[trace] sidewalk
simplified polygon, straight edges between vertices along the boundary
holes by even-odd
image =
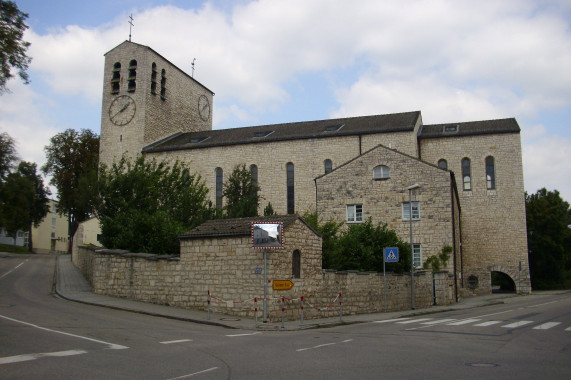
[[[57,259],[56,272],[56,294],[67,300],[93,305],[186,321],[237,329],[256,330],[298,330],[314,328],[336,326],[342,324],[363,323],[405,317],[436,313],[447,311],[468,309],[501,303],[506,298],[515,297],[515,294],[494,294],[464,299],[454,305],[442,306],[434,306],[430,308],[384,313],[349,315],[344,315],[341,320],[337,317],[310,320],[306,320],[303,324],[299,321],[291,321],[283,323],[262,323],[261,311],[258,320],[258,327],[254,319],[216,314],[211,313],[209,319],[207,311],[193,310],[184,309],[95,294],[90,285],[79,270],[72,264],[70,255],[59,255]]]

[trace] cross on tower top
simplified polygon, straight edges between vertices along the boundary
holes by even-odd
[[[134,25],[133,22],[134,18],[133,20],[132,13],[129,17],[130,20],[127,22],[130,24],[129,35],[129,42],[131,42],[131,30]]]

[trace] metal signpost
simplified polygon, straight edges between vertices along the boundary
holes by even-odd
[[[384,285],[383,289],[384,307],[385,312],[387,311],[386,298],[386,278],[385,263],[389,263],[398,262],[399,260],[399,251],[398,247],[390,247],[388,248],[384,248],[383,263],[383,271]]]

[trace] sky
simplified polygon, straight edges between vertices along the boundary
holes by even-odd
[[[565,0],[311,0],[208,1],[198,0],[108,0],[88,1],[66,0],[15,0],[19,9],[29,15],[24,39],[32,44],[27,54],[33,58],[29,71],[31,83],[25,86],[18,78],[8,82],[9,94],[0,95],[0,132],[8,132],[16,141],[20,158],[43,166],[46,160],[44,149],[52,136],[69,128],[91,130],[100,133],[104,54],[130,37],[129,15],[133,16],[132,41],[152,48],[189,74],[195,59],[194,78],[214,92],[213,119],[214,129],[414,111],[421,111],[424,124],[449,123],[515,117],[521,128],[525,190],[532,194],[542,187],[559,191],[564,199],[571,203],[571,130],[567,124],[571,117],[571,1]]]

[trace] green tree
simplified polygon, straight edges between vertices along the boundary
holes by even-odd
[[[264,216],[272,216],[276,215],[275,211],[274,210],[272,204],[271,206],[271,202],[268,202],[267,206],[264,209]]]
[[[59,200],[57,206],[58,213],[68,216],[68,233],[72,239],[80,222],[89,219],[92,215],[91,198],[96,195],[92,193],[86,196],[86,189],[94,190],[94,187],[81,186],[80,183],[87,180],[93,182],[97,173],[99,149],[99,137],[91,131],[83,129],[79,132],[72,129],[68,129],[50,138],[50,144],[44,148],[46,153],[47,161],[41,170],[46,174],[52,175],[50,182],[57,190]]]
[[[24,21],[29,15],[20,11],[15,3],[11,1],[0,0],[0,95],[7,91],[7,81],[14,76],[11,71],[12,67],[18,70],[18,74],[25,84],[29,84],[29,78],[27,70],[32,59],[25,54],[31,43],[22,40],[24,32],[28,27]]]
[[[399,239],[395,231],[388,229],[387,224],[378,224],[375,228],[370,218],[366,222],[357,224],[350,224],[347,230],[339,236],[339,240],[332,258],[333,269],[342,270],[376,271],[382,273],[383,267],[383,249],[387,247],[399,247],[399,262],[395,263],[386,263],[386,270],[398,273],[402,273],[410,270],[411,250],[409,244]]]
[[[331,220],[323,223],[317,210],[307,210],[303,215],[303,219],[322,236],[322,267],[326,269],[334,269],[334,256],[337,248],[338,240],[337,235],[344,222],[336,222]]]
[[[571,260],[571,231],[569,227],[569,203],[562,199],[557,190],[549,191],[543,188],[531,195],[526,194],[526,213],[528,236],[529,262],[532,287],[536,289],[545,289],[564,288],[567,274]]]
[[[15,142],[11,136],[5,132],[0,133],[0,182],[2,182],[13,167],[14,163],[17,159],[17,155],[15,146]]]
[[[41,222],[49,211],[49,198],[50,192],[48,188],[44,186],[43,179],[37,172],[37,164],[23,161],[18,165],[18,172],[30,181],[33,187],[34,193],[29,206],[30,212],[30,221],[28,225],[28,232],[29,236],[28,241],[28,247],[31,252],[33,250],[32,227],[38,227]]]
[[[125,249],[134,252],[145,252],[159,254],[174,254],[180,251],[177,236],[211,218],[214,212],[212,205],[207,199],[208,190],[200,176],[191,174],[189,169],[185,164],[177,161],[172,165],[154,160],[146,160],[144,156],[140,156],[133,162],[123,158],[109,168],[101,167],[98,182],[99,194],[94,203],[94,207],[101,224],[103,245],[109,248]]]
[[[31,206],[34,200],[34,185],[28,178],[20,173],[16,172],[7,175],[5,182],[2,188],[1,198],[3,199],[1,214],[2,218],[2,223],[9,236],[14,236],[14,244],[16,244],[17,231],[22,230],[27,230],[32,221],[31,210]]]
[[[252,172],[246,168],[245,164],[238,164],[234,169],[228,178],[224,186],[223,194],[227,201],[226,210],[226,216],[229,218],[236,218],[257,216],[260,197],[258,194],[260,189],[254,182]]]

